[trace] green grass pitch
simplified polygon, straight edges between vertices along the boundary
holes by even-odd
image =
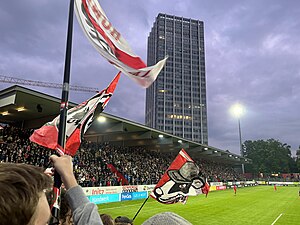
[[[207,199],[204,195],[189,197],[185,205],[180,203],[169,205],[165,205],[157,202],[150,197],[134,221],[134,225],[139,225],[148,218],[158,213],[169,211],[174,212],[189,220],[192,224],[197,225],[205,224],[206,225],[214,224],[219,225],[228,225],[232,224],[236,225],[245,224],[277,225],[300,224],[300,198],[298,194],[299,187],[286,187],[278,186],[276,192],[272,186],[258,186],[254,187],[238,188],[235,197],[232,189],[210,192]],[[121,215],[132,219],[144,201],[145,200],[137,200],[135,201],[128,201],[98,205],[99,213],[105,213],[109,214],[114,218]]]

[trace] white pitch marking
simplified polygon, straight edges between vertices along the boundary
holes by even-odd
[[[283,214],[282,212],[275,220],[271,225],[274,225],[277,221]]]

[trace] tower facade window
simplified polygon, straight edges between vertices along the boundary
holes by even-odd
[[[148,65],[153,65],[166,56],[168,56],[167,63],[158,76],[157,80],[146,90],[146,111],[145,122],[147,126],[203,144],[208,144],[206,89],[205,59],[204,42],[204,25],[202,21],[170,15],[160,13],[156,18],[148,38],[148,54],[147,61]]]

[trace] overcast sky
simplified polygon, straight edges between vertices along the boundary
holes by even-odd
[[[212,1],[196,0],[118,0],[100,0],[100,4],[111,22],[125,38],[134,51],[146,62],[147,38],[156,16],[160,13],[165,13],[204,21],[205,31],[205,41],[208,117],[209,145],[233,152],[238,154],[239,150],[238,121],[229,112],[230,106],[239,101],[247,110],[241,119],[242,141],[273,138],[292,146],[294,152],[300,144],[300,53],[300,0],[255,0],[251,1],[235,0],[216,0]],[[0,2],[0,75],[49,82],[62,83],[63,78],[68,8],[69,0],[10,0]],[[73,50],[72,58],[71,84],[104,89],[118,71],[103,58],[90,44],[80,27],[74,14]],[[145,104],[145,90],[122,74],[118,87],[105,112],[144,124]],[[70,101],[80,103],[94,94],[71,91]],[[28,87],[60,98],[61,90],[36,87]],[[11,84],[0,83],[0,89],[11,86]]]

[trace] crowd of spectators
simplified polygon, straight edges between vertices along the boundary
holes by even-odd
[[[51,155],[51,151],[45,149],[45,148],[30,142],[29,138],[32,132],[31,130],[24,130],[19,128],[6,126],[1,128],[0,157],[0,162],[5,162],[24,163],[46,168],[49,163],[49,156]]]
[[[127,147],[113,146],[108,143],[93,143],[84,141],[81,145],[74,159],[74,169],[78,182],[82,186],[114,186],[123,184],[127,182],[132,185],[145,184],[156,184],[175,158],[178,153],[162,153],[154,151],[148,151],[141,147]],[[27,130],[8,126],[2,128],[2,136],[0,146],[0,162],[13,162],[30,164],[46,168],[49,167],[49,156],[53,154],[52,150],[47,149],[29,141],[29,138],[33,130]],[[203,176],[207,178],[209,182],[224,181],[232,181],[241,179],[240,175],[234,171],[232,167],[222,164],[218,164],[212,161],[196,160],[197,165],[198,165]],[[110,168],[115,168],[115,172]]]
[[[200,167],[200,171],[203,171],[203,176],[207,178],[209,182],[224,182],[231,181],[242,180],[243,179],[241,175],[242,174],[237,173],[232,167],[210,161],[204,160],[196,160],[197,165]]]

